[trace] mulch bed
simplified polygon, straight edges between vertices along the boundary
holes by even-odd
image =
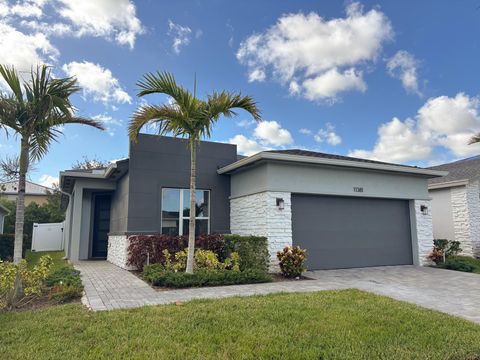
[[[80,298],[69,301],[63,303],[59,303],[49,300],[48,295],[44,295],[39,297],[19,307],[7,311],[12,312],[22,312],[27,311],[38,310],[65,304],[76,304],[74,303],[80,304],[81,300]]]

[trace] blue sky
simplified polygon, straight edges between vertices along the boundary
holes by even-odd
[[[31,179],[46,184],[56,179],[60,170],[68,169],[74,161],[85,156],[110,160],[129,156],[126,129],[130,115],[141,104],[135,83],[148,71],[165,70],[172,72],[181,84],[191,88],[196,73],[199,95],[222,88],[251,95],[257,100],[262,111],[264,122],[256,126],[244,112],[234,119],[222,119],[215,127],[212,140],[238,143],[240,153],[250,154],[263,149],[280,148],[300,148],[423,166],[445,162],[478,154],[479,146],[466,144],[471,135],[480,130],[478,82],[480,7],[477,1],[424,1],[420,2],[376,1],[347,2],[329,1],[152,1],[107,0],[97,1],[44,0],[12,1],[0,0],[0,62],[25,70],[38,63],[50,63],[56,76],[76,75],[84,91],[73,99],[80,114],[103,121],[108,131],[102,132],[74,125],[64,128],[64,134],[30,175]],[[0,138],[0,156],[17,154],[19,143],[1,133]],[[166,101],[162,96],[144,98],[150,103]]]

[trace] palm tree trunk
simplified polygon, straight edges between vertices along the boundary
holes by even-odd
[[[196,192],[195,194],[196,186],[196,142],[194,141],[190,144],[191,158],[191,166],[190,189],[190,201],[189,224],[188,254],[187,257],[186,273],[193,273],[194,262],[195,240],[195,232],[196,204]]]
[[[19,169],[18,192],[16,204],[15,238],[14,243],[14,263],[17,264],[22,260],[23,236],[24,225],[25,205],[26,176],[29,164],[29,144],[28,139],[22,137],[21,141],[21,145]]]

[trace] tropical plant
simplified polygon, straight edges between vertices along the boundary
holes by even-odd
[[[160,105],[143,105],[134,113],[129,125],[129,135],[131,140],[136,141],[140,130],[147,124],[153,123],[157,126],[159,135],[171,134],[175,137],[187,137],[191,158],[190,195],[190,209],[195,209],[196,167],[196,154],[201,138],[210,138],[213,126],[221,116],[230,117],[237,115],[233,109],[242,109],[250,113],[256,121],[261,121],[260,112],[255,101],[249,96],[244,96],[225,91],[209,93],[204,101],[196,97],[196,80],[193,93],[177,84],[172,74],[165,72],[157,72],[144,75],[143,79],[137,83],[140,89],[138,96],[142,97],[146,95],[158,93],[171,97],[171,102]],[[189,216],[189,229],[188,252],[186,272],[193,273],[195,242],[195,212],[191,210]]]
[[[284,277],[291,278],[299,277],[306,269],[304,265],[307,256],[306,254],[306,250],[299,248],[301,247],[295,246],[291,247],[287,246],[281,251],[277,251],[277,258],[279,262],[280,269]]]
[[[11,132],[20,138],[20,148],[18,178],[18,193],[16,206],[14,262],[19,263],[22,257],[23,227],[24,227],[26,174],[32,161],[37,161],[44,157],[47,152],[52,141],[56,141],[62,130],[63,125],[73,123],[87,125],[103,130],[103,126],[97,121],[81,117],[75,116],[75,109],[70,100],[70,96],[76,93],[80,90],[74,77],[54,79],[48,66],[43,66],[31,71],[30,79],[23,82],[14,67],[0,66],[0,74],[8,87],[11,93],[0,93],[0,128],[6,131],[7,135]]]

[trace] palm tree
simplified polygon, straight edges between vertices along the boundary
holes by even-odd
[[[477,134],[471,137],[471,139],[470,139],[468,144],[470,145],[475,143],[479,143],[480,141],[480,133]]]
[[[64,124],[81,124],[91,126],[103,130],[103,126],[99,122],[89,119],[75,116],[75,108],[71,103],[69,97],[80,90],[76,83],[76,79],[71,77],[55,79],[51,75],[51,71],[47,66],[37,67],[36,71],[31,70],[29,81],[22,82],[15,68],[0,65],[0,75],[8,86],[11,94],[0,93],[0,128],[6,131],[7,137],[10,131],[20,138],[20,148],[18,178],[18,193],[16,205],[15,239],[14,246],[14,262],[18,263],[22,258],[23,234],[25,202],[25,190],[26,174],[32,161],[39,161],[47,152],[52,141],[56,141],[62,130]]]
[[[139,97],[155,93],[164,94],[170,97],[172,101],[166,104],[158,105],[143,105],[133,115],[129,125],[129,135],[131,140],[136,141],[141,128],[148,123],[152,123],[158,126],[158,135],[171,134],[175,137],[184,137],[188,139],[188,146],[191,156],[190,199],[189,226],[188,252],[186,272],[193,273],[193,264],[195,245],[195,208],[196,200],[195,196],[196,182],[196,151],[201,139],[205,137],[209,138],[214,124],[219,120],[220,116],[231,117],[235,115],[234,108],[242,109],[250,113],[256,121],[261,121],[260,112],[255,101],[249,96],[243,96],[225,91],[210,93],[205,100],[196,98],[196,82],[195,80],[193,94],[188,90],[177,84],[172,74],[165,72],[147,73],[137,84],[140,88]]]

